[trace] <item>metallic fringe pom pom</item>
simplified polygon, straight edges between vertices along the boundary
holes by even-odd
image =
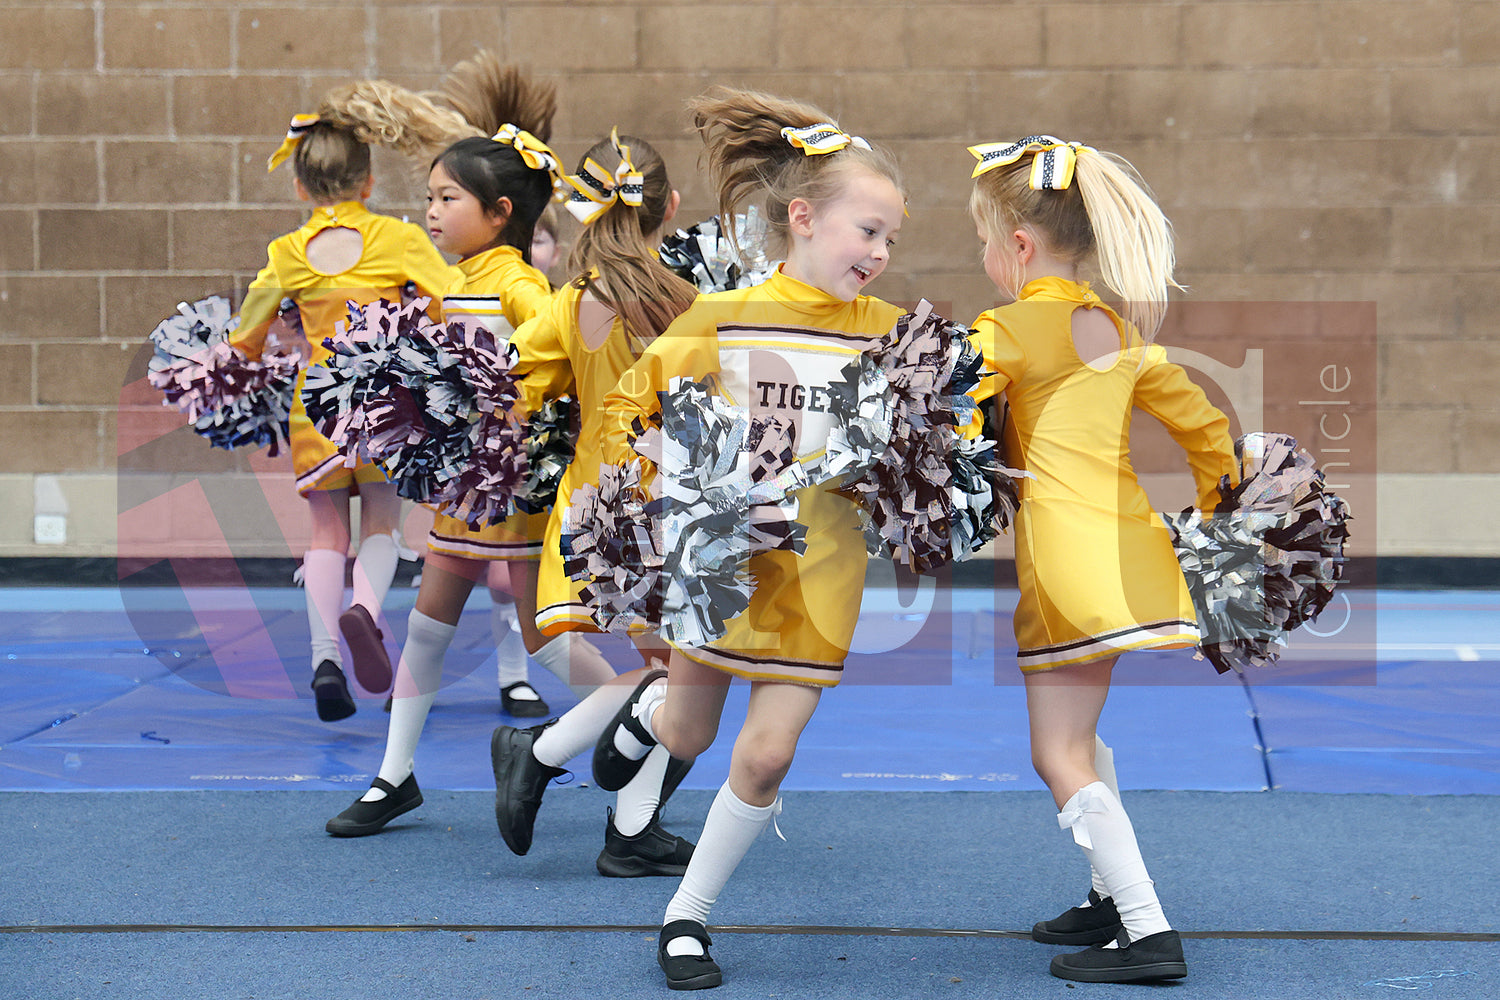
[[[1294,438],[1284,434],[1252,433],[1235,442],[1241,485],[1232,488],[1226,475],[1218,485],[1222,499],[1212,516],[1204,518],[1193,508],[1166,519],[1198,613],[1202,640],[1199,647],[1220,673],[1274,663],[1289,631],[1316,618],[1331,599],[1343,575],[1350,514],[1344,499],[1326,490],[1324,476]]]
[[[227,343],[238,322],[224,296],[212,296],[193,303],[178,304],[179,313],[161,322],[149,336],[155,350],[148,367],[148,381],[164,393],[164,405],[177,407],[190,417],[194,431],[207,439],[212,446],[226,448],[269,446],[269,456],[279,455],[281,443],[289,440],[289,415],[301,354],[297,344],[271,343],[256,362]],[[288,301],[283,303],[284,316],[293,321],[298,314]],[[298,325],[291,333],[301,333]]]
[[[722,231],[718,217],[710,218],[664,238],[658,252],[661,262],[703,293],[750,287],[767,280],[774,268],[764,260],[761,249],[766,233],[753,205],[746,215],[736,216],[736,237],[750,259],[743,259]]]

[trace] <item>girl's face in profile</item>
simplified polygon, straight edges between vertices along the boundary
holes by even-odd
[[[534,230],[530,251],[532,265],[541,271],[545,272],[549,270],[556,261],[558,253],[558,245],[554,236],[550,231],[539,226]]]
[[[504,214],[487,209],[474,194],[458,183],[440,163],[433,166],[428,179],[428,206],[426,214],[427,229],[435,245],[443,251],[465,259],[493,245],[505,221]]]

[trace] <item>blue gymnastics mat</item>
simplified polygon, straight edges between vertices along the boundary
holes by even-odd
[[[304,595],[294,588],[150,588],[0,589],[0,686],[0,790],[344,789],[367,786],[382,753],[386,722],[379,697],[362,697],[357,715],[335,725],[318,722],[309,693]],[[1352,591],[1324,636],[1295,638],[1278,668],[1221,677],[1186,653],[1134,653],[1121,660],[1100,733],[1116,750],[1123,787],[1206,791],[1285,790],[1417,794],[1500,793],[1500,689],[1493,672],[1500,655],[1500,595],[1488,592]],[[1014,667],[1013,592],[924,587],[913,591],[887,587],[869,590],[843,685],[827,694],[804,735],[788,790],[1041,789],[1029,763],[1024,693]],[[493,788],[487,760],[488,733],[505,718],[499,711],[486,595],[480,590],[466,607],[416,762],[425,787],[461,791]],[[688,777],[687,788],[715,788],[722,780],[748,687],[733,686],[720,740]],[[398,644],[416,591],[399,590],[387,600],[387,634]],[[572,705],[573,696],[548,673],[533,666],[531,679],[558,714]],[[623,670],[640,662],[623,642],[600,636],[607,655]],[[585,759],[574,767],[587,780]]]

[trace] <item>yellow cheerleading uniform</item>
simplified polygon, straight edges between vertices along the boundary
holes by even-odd
[[[307,368],[325,361],[331,354],[322,343],[348,315],[348,301],[363,305],[382,299],[398,302],[406,282],[414,282],[419,294],[431,297],[435,316],[442,293],[461,278],[456,270],[445,262],[421,227],[371,212],[356,199],[314,209],[311,218],[298,229],[271,242],[267,262],[248,289],[239,313],[240,323],[230,342],[253,360],[259,358],[283,297],[289,297],[297,306],[307,345],[304,366],[297,379],[289,422],[291,449],[298,493],[355,487],[360,483],[384,481],[380,467],[364,460],[351,465],[333,443],[313,429],[300,395]],[[364,242],[358,263],[339,274],[326,274],[315,269],[308,259],[308,245],[315,237],[333,227],[356,230]]]
[[[463,275],[463,284],[452,287],[441,300],[445,319],[470,318],[478,321],[504,343],[518,327],[545,308],[553,292],[544,274],[524,261],[521,252],[512,246],[500,246],[474,255],[457,263]],[[464,521],[438,513],[429,535],[429,550],[469,559],[508,560],[539,558],[548,515],[516,512],[497,524],[472,529]]]
[[[778,271],[766,282],[755,287],[703,295],[658,338],[605,398],[604,460],[617,464],[635,457],[628,442],[633,422],[660,408],[657,393],[667,389],[672,377],[709,378],[724,398],[749,410],[752,416],[765,413],[793,418],[797,458],[806,464],[822,455],[832,423],[826,396],[844,366],[891,330],[902,309],[866,295],[848,303]],[[749,565],[753,588],[748,609],[728,623],[728,634],[706,647],[678,648],[688,658],[743,678],[825,687],[839,683],[859,612],[867,558],[856,504],[822,487],[814,486],[797,491],[798,520],[807,527],[805,554],[777,551],[754,555]]]
[[[1028,283],[1015,303],[983,313],[976,321],[974,338],[991,374],[973,392],[982,401],[1004,393],[1010,407],[1005,436],[1009,461],[1036,477],[1019,480],[1021,503],[1016,522],[1016,561],[1020,598],[1014,618],[1020,670],[1028,673],[1106,658],[1131,649],[1191,647],[1199,641],[1195,612],[1166,527],[1137,480],[1129,455],[1130,412],[1137,407],[1161,421],[1187,455],[1202,509],[1213,510],[1220,475],[1236,476],[1228,420],[1159,345],[1146,346],[1137,331],[1100,300],[1087,284],[1047,276]],[[1071,315],[1078,308],[1103,309],[1120,333],[1120,349],[1108,368],[1090,367],[1079,358],[1072,339]]]
[[[519,329],[511,341],[518,351],[517,374],[522,376],[523,404],[532,413],[546,401],[570,394],[579,404],[579,430],[574,456],[561,481],[556,504],[547,520],[537,581],[537,626],[548,637],[566,631],[599,631],[591,611],[578,596],[587,582],[570,580],[564,571],[560,543],[563,517],[574,491],[585,484],[598,486],[605,395],[636,360],[620,317],[615,316],[608,332],[596,346],[585,343],[579,331],[578,313],[583,290],[571,282],[553,298],[546,309]]]

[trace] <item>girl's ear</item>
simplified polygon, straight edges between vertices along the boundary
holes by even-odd
[[[674,218],[680,205],[681,196],[677,190],[672,190],[665,209],[662,222],[663,228]]]
[[[1035,239],[1028,229],[1016,229],[1012,235],[1018,261],[1023,265],[1027,264],[1035,254],[1037,249]]]
[[[293,181],[294,190],[299,200],[306,201],[311,201],[311,196],[299,178],[294,176]]]
[[[372,173],[367,175],[365,180],[360,190],[359,200],[363,201],[368,199],[372,193],[375,180]]]
[[[793,234],[805,238],[811,236],[813,219],[815,213],[812,204],[803,198],[794,198],[788,205],[788,227]]]
[[[485,211],[488,219],[503,228],[508,221],[513,211],[513,203],[509,197],[501,196],[492,206],[488,206]]]

